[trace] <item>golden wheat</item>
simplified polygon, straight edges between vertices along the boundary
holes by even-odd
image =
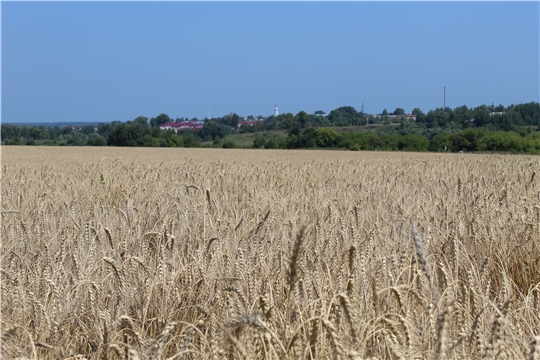
[[[246,150],[2,147],[1,264],[2,358],[53,359],[386,359],[481,358],[539,358],[540,218],[540,158],[532,156],[319,151],[250,151]]]

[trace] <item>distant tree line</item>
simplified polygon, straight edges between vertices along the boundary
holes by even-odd
[[[442,132],[430,138],[424,135],[412,133],[403,134],[396,130],[376,133],[368,131],[355,132],[351,131],[337,132],[331,128],[309,128],[300,133],[290,132],[288,136],[278,147],[283,148],[293,149],[304,148],[328,148],[358,150],[414,151],[451,152],[467,151],[472,152],[481,152],[485,151],[496,152],[529,153],[540,154],[540,132],[534,132],[530,131],[518,133],[513,131],[493,131],[482,129],[471,128],[454,132]],[[254,147],[265,147],[264,143],[259,138],[254,141]]]
[[[367,149],[417,151],[502,151],[539,153],[538,140],[540,133],[540,104],[536,102],[506,106],[481,105],[475,108],[464,106],[454,108],[438,108],[425,113],[417,107],[412,112],[415,117],[407,116],[403,108],[396,108],[391,114],[385,109],[380,114],[371,115],[356,111],[355,107],[343,106],[326,113],[319,109],[312,114],[301,111],[295,115],[288,113],[277,116],[261,117],[248,116],[248,120],[260,120],[253,125],[237,125],[245,119],[234,113],[204,121],[202,129],[162,130],[159,125],[172,122],[186,122],[188,118],[171,118],[164,113],[149,119],[143,116],[127,122],[116,121],[79,127],[69,126],[62,127],[24,126],[5,124],[1,125],[1,137],[6,145],[46,145],[160,147],[189,147],[212,146],[235,147],[234,142],[221,140],[233,133],[256,133],[253,148],[338,148],[356,150]],[[278,130],[286,131],[287,135],[266,140],[262,133]]]

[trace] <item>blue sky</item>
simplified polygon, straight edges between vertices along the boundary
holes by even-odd
[[[323,110],[327,112],[341,106],[352,106],[360,110],[363,102],[366,113],[378,113],[400,107],[410,113],[416,106],[425,111],[443,106],[443,86],[446,86],[446,105],[453,108],[463,105],[473,107],[483,104],[507,105],[539,100],[540,79],[539,2],[68,2],[1,2],[2,37],[1,60],[2,123],[132,120],[140,115],[152,117],[165,113],[172,117],[206,118],[210,109],[212,118],[234,112],[242,116],[271,115],[277,102],[281,113]]]

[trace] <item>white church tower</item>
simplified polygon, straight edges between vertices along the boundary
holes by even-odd
[[[278,106],[276,103],[275,108],[274,116],[275,115],[277,117],[279,113],[278,112]]]

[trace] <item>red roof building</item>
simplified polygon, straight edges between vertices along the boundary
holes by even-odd
[[[166,130],[171,129],[177,131],[183,129],[188,129],[197,130],[202,128],[203,127],[203,123],[202,121],[194,120],[190,121],[184,122],[171,122],[160,125],[161,130]]]

